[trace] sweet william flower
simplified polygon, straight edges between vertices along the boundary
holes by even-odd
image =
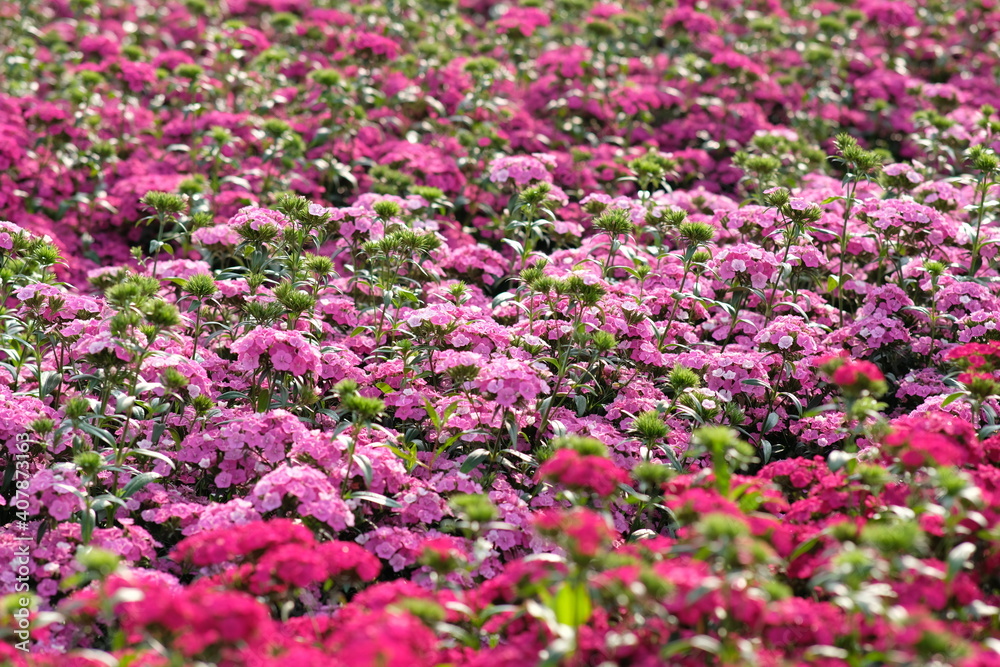
[[[262,327],[258,327],[239,339],[230,348],[238,356],[233,368],[243,371],[253,371],[261,367],[263,358],[266,364],[278,371],[286,371],[298,376],[308,373],[316,373],[320,371],[321,363],[321,356],[317,347],[307,340],[301,332],[280,330]]]
[[[610,544],[615,536],[604,517],[592,510],[581,508],[576,508],[568,511],[553,509],[544,510],[536,514],[533,519],[534,526],[542,534],[554,539],[566,548],[574,556],[585,560],[595,557],[600,550]]]
[[[627,473],[618,467],[610,460],[602,456],[583,455],[572,449],[560,449],[540,467],[537,476],[539,480],[544,480],[576,490],[586,491],[605,497],[612,495],[618,489],[618,485],[630,481]]]
[[[840,355],[830,355],[820,359],[819,364],[824,373],[828,376],[831,382],[839,387],[847,398],[857,398],[868,393],[877,397],[885,393],[887,389],[884,375],[875,364],[867,361],[850,359]]]
[[[968,462],[969,456],[954,440],[944,435],[917,429],[902,428],[896,430],[885,438],[882,444],[883,451],[893,456],[907,469],[914,470],[926,465],[961,466]]]

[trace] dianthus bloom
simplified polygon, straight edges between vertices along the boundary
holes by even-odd
[[[14,293],[15,298],[21,302],[20,312],[22,316],[32,310],[46,320],[53,321],[57,319],[71,320],[76,319],[89,319],[100,313],[102,306],[101,302],[91,297],[79,295],[69,292],[54,285],[36,283],[32,283],[19,288]]]
[[[945,355],[946,359],[953,361],[962,369],[975,373],[981,373],[992,372],[1000,367],[1000,341],[989,341],[985,343],[970,343],[952,348]]]
[[[288,544],[279,546],[268,551],[255,563],[247,564],[239,570],[239,581],[245,581],[249,592],[259,596],[285,590],[290,587],[299,588],[337,578],[348,578],[369,581],[377,576],[381,568],[380,561],[357,544],[339,541],[333,541],[320,544]]]
[[[601,456],[583,455],[572,449],[561,449],[540,467],[537,477],[572,489],[588,491],[607,498],[617,490],[618,484],[628,482],[628,475],[611,461]]]
[[[312,344],[298,331],[284,331],[261,327],[257,327],[234,343],[231,349],[237,356],[237,360],[233,367],[237,370],[252,371],[261,366],[261,356],[266,354],[272,368],[278,371],[288,371],[298,376],[310,372],[316,373],[320,370],[321,356],[317,348]]]
[[[469,556],[463,548],[458,538],[452,536],[442,535],[424,540],[420,545],[423,553],[422,561],[438,572],[450,572],[470,560]]]
[[[190,561],[193,565],[201,567],[229,562],[242,557],[252,557],[280,545],[296,544],[309,545],[315,541],[312,533],[305,526],[286,519],[276,519],[268,522],[260,521],[203,532],[185,539],[178,543],[171,554],[174,559],[180,561]]]
[[[211,649],[219,650],[225,647],[256,647],[270,626],[271,621],[266,607],[253,596],[240,592],[213,589],[207,580],[204,585],[196,584],[186,588],[147,590],[141,601],[123,603],[116,610],[116,615],[127,632],[152,636],[166,642],[185,656],[193,657]],[[108,595],[115,587],[109,582]]]
[[[943,434],[931,432],[919,428],[903,427],[895,430],[885,438],[882,444],[883,451],[899,460],[904,467],[912,470],[926,465],[961,466],[969,461],[968,453],[953,439]]]
[[[573,555],[585,559],[594,557],[602,547],[610,543],[614,536],[606,520],[599,513],[583,508],[576,508],[568,511],[553,509],[544,510],[536,514],[533,520],[534,526],[540,533],[555,539]]]
[[[374,33],[362,32],[357,35],[351,42],[351,47],[356,55],[371,59],[383,59],[389,61],[396,59],[398,57],[400,49],[399,45],[391,39]]]
[[[778,316],[773,322],[758,333],[753,341],[765,349],[771,351],[778,352],[787,358],[800,357],[805,354],[813,354],[817,349],[816,334],[803,319],[793,316]]]
[[[495,23],[498,33],[516,32],[526,37],[530,37],[538,27],[548,26],[551,22],[549,16],[540,9],[533,7],[512,7]]]
[[[539,376],[538,372],[531,365],[512,359],[497,359],[484,366],[475,381],[477,387],[489,398],[505,408],[521,407],[532,404],[540,393],[548,391],[548,386]]]
[[[280,212],[252,206],[241,208],[236,215],[228,221],[228,225],[238,231],[244,229],[259,231],[268,224],[279,230],[290,225],[291,221]]]
[[[744,284],[749,284],[756,289],[762,289],[777,276],[779,262],[773,253],[753,244],[737,244],[718,251],[711,261],[711,266],[720,280],[726,281],[737,280]]]
[[[493,161],[490,166],[490,180],[494,183],[504,183],[509,179],[519,186],[524,186],[537,181],[552,183],[553,178],[548,169],[556,167],[555,159],[551,156],[540,152],[532,155],[500,156]]]
[[[27,232],[17,225],[11,222],[0,220],[0,249],[8,250],[12,250],[14,246],[14,236],[28,236]]]
[[[240,236],[232,226],[227,224],[220,224],[199,228],[192,233],[192,241],[207,247],[216,248],[226,248],[233,247],[239,244],[240,240]]]
[[[849,359],[843,356],[831,355],[821,359],[819,363],[823,371],[829,378],[832,383],[838,386],[847,398],[857,398],[866,392],[876,396],[881,396],[887,389],[884,376],[876,365],[867,361]]]

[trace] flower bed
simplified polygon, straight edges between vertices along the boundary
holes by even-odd
[[[996,218],[1000,90],[994,41],[1000,20],[991,3],[768,3],[408,2],[328,8],[297,0],[126,3],[69,1],[0,5],[4,74],[0,88],[0,336],[0,439],[4,452],[0,659],[11,665],[762,665],[1000,665],[1000,298]]]

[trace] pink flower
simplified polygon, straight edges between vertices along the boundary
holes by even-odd
[[[586,559],[594,557],[602,547],[609,545],[614,535],[606,520],[599,514],[591,510],[583,508],[575,508],[568,511],[549,509],[535,514],[533,521],[535,528],[544,535],[549,536],[566,545],[567,549],[576,556]]]
[[[537,477],[573,489],[593,492],[597,495],[606,497],[612,495],[618,489],[618,485],[629,481],[628,474],[609,460],[601,456],[583,455],[572,449],[560,449],[538,469]]]
[[[321,356],[316,346],[311,343],[298,331],[285,331],[261,327],[257,327],[234,343],[230,349],[237,354],[237,361],[233,366],[236,370],[253,371],[261,367],[261,358],[265,357],[266,361],[274,370],[291,372],[295,376],[319,372],[321,365]]]

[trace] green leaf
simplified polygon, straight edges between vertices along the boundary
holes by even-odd
[[[522,245],[520,242],[504,238],[506,239],[501,239],[501,241],[512,248],[519,255],[524,255],[524,250]]]
[[[583,582],[573,585],[567,581],[562,584],[555,596],[553,605],[556,618],[559,623],[575,628],[585,624],[592,615],[592,605],[589,592]]]
[[[425,397],[423,400],[424,402],[425,410],[433,425],[436,431],[441,431],[441,420],[436,410],[430,400]]]
[[[116,496],[106,493],[99,496],[92,501],[91,508],[95,511],[101,511],[108,507],[109,505],[114,504],[125,508],[126,506],[125,502]]]
[[[666,645],[660,652],[661,657],[668,658],[678,655],[689,655],[692,648],[697,649],[710,654],[718,654],[721,649],[721,644],[718,640],[706,635],[698,635],[687,639],[677,640]]]
[[[363,454],[355,453],[354,458],[354,462],[358,464],[362,472],[363,477],[365,481],[366,487],[371,487],[373,480],[373,467],[370,459]]]
[[[81,540],[84,544],[88,544],[93,534],[93,532],[96,526],[96,515],[93,509],[89,507],[82,511],[80,515],[81,533]]]
[[[80,421],[78,425],[80,429],[89,434],[96,439],[111,447],[116,447],[116,440],[105,430],[99,428],[87,422]]]
[[[943,408],[949,405],[956,400],[962,397],[967,395],[967,392],[955,392],[946,397],[941,403],[939,407]]]
[[[381,494],[368,491],[355,491],[349,494],[349,498],[353,499],[362,500],[376,504],[392,508],[399,508],[403,507],[400,503]]]
[[[167,463],[171,469],[175,468],[174,462],[168,457],[162,453],[151,450],[139,448],[134,448],[129,451],[129,455],[136,455],[156,459]]]
[[[810,409],[804,412],[802,415],[803,418],[808,418],[817,416],[822,413],[835,410],[839,408],[834,404],[826,404]]]
[[[161,438],[167,427],[166,423],[158,422],[154,424],[151,434],[151,441],[154,446],[158,444]]]
[[[490,458],[491,454],[488,450],[480,448],[475,450],[468,455],[460,468],[461,472],[467,474],[471,472],[475,469],[482,463]]]
[[[494,297],[491,304],[493,308],[495,308],[509,300],[516,298],[516,294],[509,292],[503,292]]]
[[[41,376],[41,392],[42,396],[46,396],[51,395],[62,380],[62,375],[60,372],[52,371],[44,371]]]
[[[820,543],[820,535],[814,535],[814,536],[806,540],[796,548],[788,558],[788,562],[790,563],[802,555],[810,551]]]
[[[845,466],[850,461],[856,458],[856,455],[839,450],[834,450],[829,454],[827,462],[831,472],[836,472]]]
[[[779,415],[775,412],[771,412],[766,419],[761,433],[765,434],[771,431],[777,424],[779,419]]]
[[[628,484],[619,483],[619,488],[625,492],[627,497],[626,501],[632,501],[633,499],[637,502],[647,502],[650,500],[650,496],[640,493]]]
[[[159,474],[154,472],[144,472],[131,479],[121,491],[121,498],[127,499],[149,484],[163,477]]]
[[[946,560],[947,566],[947,573],[946,580],[951,582],[959,572],[964,569],[976,550],[976,546],[970,542],[965,542],[953,548],[949,553]]]
[[[773,450],[773,446],[771,442],[766,439],[762,439],[760,442],[763,461],[762,461],[765,465],[771,461]]]
[[[441,417],[442,423],[446,426],[449,419],[455,412],[459,408],[460,401],[456,400],[446,407]]]
[[[119,414],[129,414],[131,411],[135,403],[135,397],[125,394],[123,394],[117,397],[116,403],[115,412]]]

